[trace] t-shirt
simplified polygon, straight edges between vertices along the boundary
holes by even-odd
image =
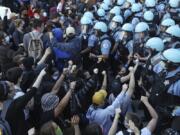
[[[44,112],[42,113],[40,122],[40,126],[41,126],[45,123],[52,120],[53,122],[55,119],[54,114],[54,110],[49,110],[51,111]]]
[[[31,88],[31,90],[29,91],[24,95],[16,99],[11,103],[9,107],[6,115],[6,119],[8,122],[11,128],[12,134],[15,135],[27,135],[27,127],[28,127],[26,119],[25,121],[24,109],[25,107],[30,100],[35,94],[37,90],[36,88]]]
[[[151,131],[146,127],[142,129],[141,130],[140,135],[151,135]],[[117,135],[123,135],[123,132],[121,131],[116,134]]]

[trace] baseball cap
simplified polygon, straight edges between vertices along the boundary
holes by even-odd
[[[75,29],[72,27],[67,27],[66,30],[66,36],[76,35],[75,34]]]

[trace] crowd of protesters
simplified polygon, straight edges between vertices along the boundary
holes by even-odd
[[[0,134],[3,135],[152,135],[180,135],[180,22],[180,0],[99,0],[95,1],[89,0],[84,1],[70,0],[0,0],[1,5],[10,8],[12,12],[8,16],[8,8],[5,12],[5,16],[0,21]]]

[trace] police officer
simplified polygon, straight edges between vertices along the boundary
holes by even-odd
[[[108,19],[111,20],[114,16],[119,15],[120,15],[121,11],[120,7],[119,6],[115,6],[110,10]]]
[[[125,2],[125,0],[117,0],[117,1],[116,5],[122,7]]]
[[[125,21],[129,21],[130,16],[131,18],[132,12],[130,8],[131,7],[134,2],[135,4],[135,0],[126,0],[126,1],[121,8],[122,14],[124,18]]]
[[[88,68],[91,63],[91,61],[89,59],[89,54],[91,50],[91,46],[88,44],[95,44],[93,43],[88,43],[91,42],[91,39],[93,40],[92,42],[94,42],[93,38],[95,37],[95,39],[97,38],[93,35],[90,34],[92,34],[92,30],[91,25],[92,27],[92,22],[91,18],[86,17],[88,16],[83,16],[81,19],[80,24],[81,22],[81,36],[82,42],[81,40],[82,45],[82,49],[80,53],[83,58],[83,67],[85,70],[88,69]]]
[[[180,4],[179,0],[169,0],[169,4],[168,2],[169,6],[169,8],[167,14],[164,15],[164,18],[173,18],[171,19],[175,20],[176,23],[179,23],[180,21],[179,17],[180,19],[179,11],[180,7],[179,9]]]
[[[171,39],[169,39],[167,48],[180,48],[180,43],[178,39],[180,38],[180,27],[178,25],[174,25],[170,27],[166,30],[167,35],[168,33],[170,38]]]
[[[134,26],[135,27],[141,20],[143,15],[142,11],[141,13],[143,7],[142,6],[140,3],[134,3],[131,8],[131,10],[133,14],[132,23]]]
[[[174,48],[166,50],[165,50],[162,55],[163,62],[164,61],[165,61],[166,77],[165,75],[166,80],[165,83],[164,81],[165,85],[170,85],[170,87],[168,89],[168,93],[169,93],[176,96],[180,96],[180,78],[174,79],[173,82],[169,81],[169,77],[170,78],[177,76],[177,77],[179,76],[180,68],[179,63],[180,65],[180,50],[176,49],[172,49]]]
[[[168,41],[168,39],[164,39],[167,37],[167,35],[166,31],[168,27],[175,25],[175,21],[173,19],[169,18],[168,18],[164,20],[162,20],[162,21],[159,28],[159,30],[160,28],[159,33],[160,31],[159,36],[165,40],[163,41],[166,42]],[[167,40],[167,41],[166,41],[166,40]]]
[[[93,47],[93,50],[91,54],[90,53],[90,58],[98,60],[99,59],[103,60],[103,61],[107,62],[107,60],[108,60],[111,48],[111,43],[109,39],[109,36],[107,34],[108,30],[107,25],[103,22],[98,22],[94,25],[95,35],[98,39],[98,44]]]
[[[146,11],[143,16],[145,21],[147,22],[150,28],[149,35],[151,37],[153,37],[157,35],[157,32],[158,26],[159,25],[155,24],[154,19],[154,15],[152,11]]]
[[[157,9],[156,6],[157,3],[156,0],[145,0],[145,8],[146,6],[145,11],[152,11],[154,15],[155,20],[154,18],[154,20],[156,24],[157,24],[161,23],[159,21],[160,19],[159,14],[156,9]]]
[[[115,39],[119,42],[118,43],[117,45],[116,43],[112,50],[112,53],[115,53],[114,59],[119,63],[120,63],[124,64],[122,65],[126,67],[128,66],[128,55],[132,53],[133,53],[133,42],[132,37],[133,39],[133,33],[134,29],[132,24],[128,23],[126,23],[122,26],[122,31],[118,33],[120,34],[119,35],[117,39]]]
[[[97,18],[95,18],[99,21],[102,21],[107,23],[106,13],[104,9],[100,8],[97,10]]]
[[[141,22],[137,24],[135,28],[135,33],[134,37],[135,35],[134,42],[135,42],[134,45],[133,53],[136,53],[140,55],[141,56],[145,55],[144,54],[144,52],[143,48],[144,50],[144,45],[149,37],[148,38],[149,27],[147,23],[145,22]]]
[[[164,44],[162,39],[158,37],[152,37],[154,38],[150,38],[147,42],[146,41],[145,48],[149,49],[149,53],[150,52],[148,56],[147,57],[142,59],[143,58],[138,58],[141,60],[147,60],[146,64],[148,65],[146,66],[152,66],[152,67],[148,67],[150,70],[150,68],[152,69],[153,67],[154,66],[160,62],[161,60],[161,54],[164,49]]]
[[[107,4],[103,3],[100,5],[100,8],[104,9],[106,13],[110,10],[109,6]]]
[[[113,18],[109,25],[110,33],[111,36],[115,42],[118,42],[118,34],[119,36],[118,32],[119,33],[121,29],[121,25],[123,24],[123,20],[122,16],[118,15],[114,17]]]

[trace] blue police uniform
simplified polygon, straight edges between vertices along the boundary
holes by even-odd
[[[176,81],[173,85],[172,83],[169,89],[168,88],[168,93],[169,93],[176,96],[180,96],[180,80]],[[175,76],[179,71],[180,73],[180,67],[178,68],[174,71],[168,72],[166,76],[166,78],[169,78]]]
[[[110,53],[111,46],[111,42],[108,40],[108,36],[107,35],[103,35],[100,39],[100,43],[101,47],[100,45],[101,49],[101,54],[104,55],[109,55]]]
[[[168,93],[176,96],[180,96],[180,80],[177,81],[173,84],[171,84],[168,90]],[[158,74],[164,70],[164,68],[161,64],[161,62],[159,63],[158,64],[154,66],[153,71],[157,73]],[[180,67],[178,68],[174,71],[169,72],[167,73],[165,78],[167,79],[173,77],[179,72],[180,72]]]
[[[95,47],[96,43],[97,45],[98,39],[94,34],[93,34],[89,36],[88,41],[88,47]]]

